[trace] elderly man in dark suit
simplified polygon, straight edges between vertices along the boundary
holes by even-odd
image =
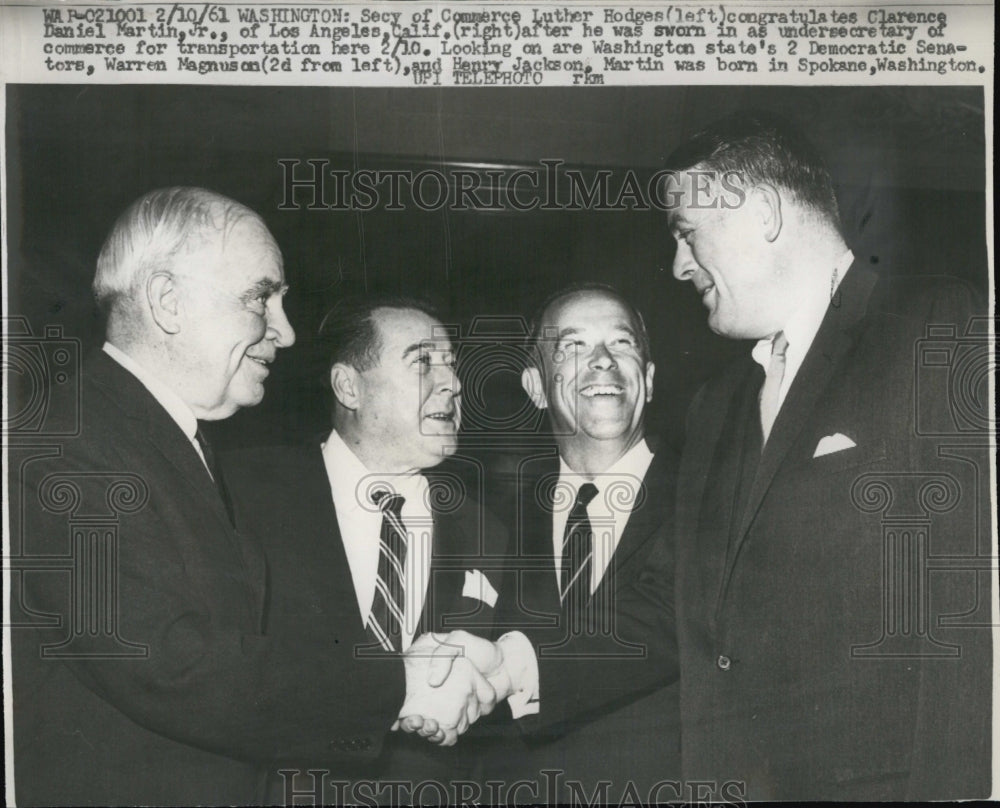
[[[543,302],[530,323],[530,365],[523,371],[522,384],[535,406],[546,412],[556,451],[524,459],[518,466],[518,495],[512,520],[516,539],[503,622],[530,631],[542,654],[563,654],[573,632],[588,631],[613,636],[617,588],[640,573],[658,534],[671,522],[677,458],[669,446],[658,446],[655,456],[645,434],[645,409],[653,394],[654,364],[649,357],[649,341],[642,315],[612,287],[599,284],[581,284],[560,290]],[[678,778],[680,765],[677,684],[607,707],[592,715],[543,728],[495,756],[489,776],[542,781],[542,769],[557,771],[566,791],[546,797],[568,802],[583,795],[618,799],[629,782],[645,797],[655,782]],[[579,672],[597,675],[600,669],[581,659]]]
[[[752,353],[704,386],[691,405],[679,478],[676,548],[664,542],[650,555],[649,569],[619,601],[618,626],[623,638],[646,636],[650,665],[634,667],[631,687],[643,687],[679,658],[681,681],[682,775],[688,789],[702,783],[701,798],[868,800],[968,798],[990,794],[992,650],[989,603],[996,549],[989,514],[988,346],[979,316],[984,310],[975,292],[957,280],[876,273],[852,255],[841,233],[831,178],[811,145],[786,123],[764,114],[740,114],[710,127],[672,155],[670,227],[677,240],[674,275],[694,285],[708,312],[708,325],[723,336],[757,341]],[[499,696],[540,687],[543,714],[548,691],[581,692],[575,681],[548,676],[541,658],[534,668],[529,646],[498,648],[461,634],[450,638],[497,684]],[[444,677],[452,647],[442,646],[435,682]]]
[[[12,477],[12,520],[30,558],[13,580],[15,600],[40,626],[13,631],[15,793],[19,804],[167,805],[259,803],[264,797],[263,772],[276,761],[313,757],[355,760],[375,755],[406,694],[406,672],[421,660],[376,659],[365,668],[365,681],[343,675],[337,626],[313,625],[308,632],[265,633],[266,567],[263,551],[252,536],[234,527],[226,482],[198,421],[220,419],[261,401],[270,363],[295,337],[281,305],[286,286],[280,251],[260,217],[237,202],[201,188],[169,188],[145,194],[120,217],[100,253],[93,289],[107,316],[107,342],[83,366],[77,435],[55,443]],[[385,693],[377,706],[356,697],[376,681]]]
[[[370,681],[353,699],[382,715],[387,703],[398,710],[401,701],[379,683],[385,657],[421,653],[420,634],[464,628],[491,635],[507,541],[504,529],[470,494],[458,471],[434,469],[456,451],[461,415],[461,390],[452,343],[433,309],[417,299],[371,296],[341,301],[325,318],[316,347],[326,354],[327,377],[332,393],[332,430],[308,445],[258,450],[235,455],[228,476],[239,523],[260,535],[269,561],[271,592],[267,621],[269,632],[306,634],[317,626],[334,633],[344,654],[332,674],[335,680]],[[406,734],[390,734],[391,719],[381,727],[387,737],[380,756],[352,766],[332,758],[304,756],[280,778],[278,798],[291,802],[297,792],[317,793],[311,769],[326,767],[330,781],[323,792],[328,800],[352,802],[365,799],[362,786],[382,802],[440,798],[440,791],[413,791],[423,782],[432,782],[450,796],[449,781],[469,779],[473,763],[471,745],[439,749]],[[395,796],[379,784],[392,781],[401,791]],[[410,701],[407,710],[423,705]]]

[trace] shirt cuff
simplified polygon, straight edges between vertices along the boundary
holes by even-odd
[[[523,633],[515,631],[502,635],[497,642],[503,655],[504,665],[510,678],[511,688],[507,701],[514,719],[538,713],[540,708],[539,693],[539,673],[536,655],[532,644]]]

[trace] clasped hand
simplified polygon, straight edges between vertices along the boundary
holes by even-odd
[[[456,631],[446,635],[427,633],[416,639],[404,655],[406,678],[406,696],[398,718],[391,729],[417,734],[436,744],[451,746],[480,716],[489,714],[497,703],[509,695],[509,678],[505,675],[502,651],[497,644],[463,631]]]

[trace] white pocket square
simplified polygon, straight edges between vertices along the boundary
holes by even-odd
[[[498,594],[486,576],[478,569],[474,569],[465,571],[465,577],[462,596],[472,598],[484,602],[492,608],[495,607],[498,598]]]
[[[855,447],[856,443],[849,437],[841,433],[837,433],[822,438],[818,443],[813,454],[813,458],[817,458],[826,455],[846,450]]]

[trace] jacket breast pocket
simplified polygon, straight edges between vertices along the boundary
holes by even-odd
[[[887,459],[888,454],[885,440],[879,439],[874,441],[833,452],[817,457],[812,457],[795,466],[796,470],[803,473],[816,473],[824,475],[833,475],[842,471],[874,465]]]

